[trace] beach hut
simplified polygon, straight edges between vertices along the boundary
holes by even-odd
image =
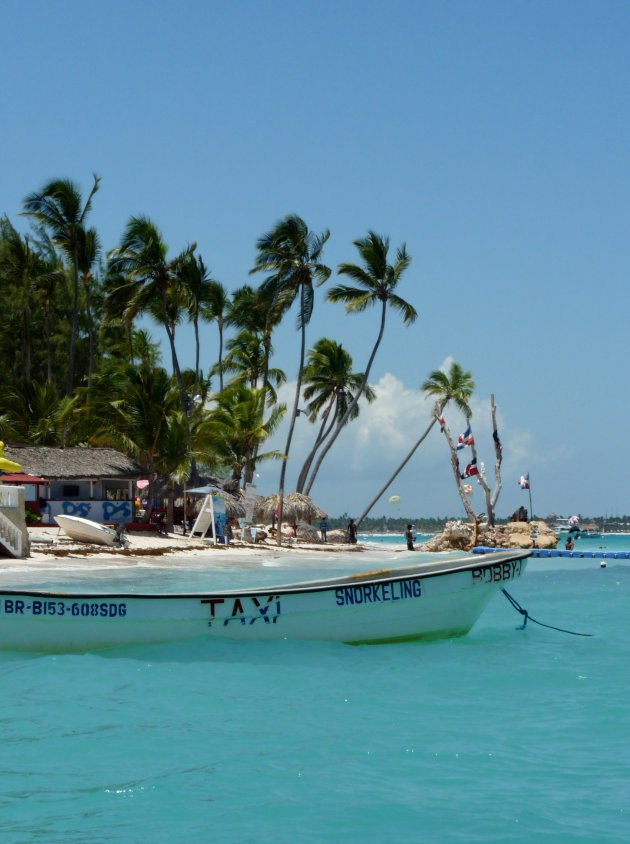
[[[143,474],[144,470],[139,464],[112,448],[28,446],[7,445],[4,450],[7,457],[22,466],[21,474],[37,478],[38,509],[43,522],[55,525],[55,515],[73,515],[101,523],[132,522],[134,515],[134,503],[135,483]],[[28,485],[28,479],[20,485]]]
[[[322,519],[326,514],[307,496],[296,492],[292,492],[283,497],[283,521],[294,524],[300,521],[309,521]],[[254,518],[266,521],[271,521],[277,512],[279,504],[279,497],[276,493],[258,500],[254,511]]]

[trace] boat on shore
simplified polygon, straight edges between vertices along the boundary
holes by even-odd
[[[382,569],[341,577],[247,590],[230,590],[196,594],[73,592],[7,589],[0,591],[0,649],[39,652],[79,652],[138,644],[180,641],[199,637],[247,641],[289,639],[333,641],[355,644],[372,644],[455,637],[468,633],[494,594],[524,574],[529,551],[513,549],[477,557],[470,555],[394,569]]]
[[[65,515],[56,515],[55,519],[57,523],[64,531],[69,536],[76,541],[107,546],[115,546],[120,545],[120,541],[117,532],[113,529],[102,524],[80,517]]]

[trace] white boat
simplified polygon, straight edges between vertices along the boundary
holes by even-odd
[[[199,637],[248,641],[277,639],[328,640],[355,644],[395,642],[461,636],[470,630],[493,595],[523,574],[529,551],[508,550],[475,557],[471,555],[397,569],[383,569],[337,578],[246,590],[232,590],[203,594],[154,594],[13,590],[0,591],[0,649],[51,652],[83,651],[136,644],[179,641]]]
[[[121,545],[115,530],[104,525],[81,517],[66,515],[56,515],[55,519],[57,523],[71,538],[81,542],[110,546]]]
[[[564,538],[569,535],[575,538],[600,538],[602,533],[592,528],[581,528],[578,517],[574,516],[568,519],[558,518],[552,528],[558,538]]]

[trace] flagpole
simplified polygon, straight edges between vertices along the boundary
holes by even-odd
[[[532,495],[531,494],[531,476],[528,472],[528,488],[530,507],[530,521],[534,520],[533,519]]]

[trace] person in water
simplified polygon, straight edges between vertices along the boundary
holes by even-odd
[[[568,535],[565,545],[565,549],[568,550],[572,550],[574,549],[574,545],[573,540],[570,534]]]
[[[412,531],[412,525],[408,524],[406,529],[405,536],[407,544],[407,549],[411,551],[415,550],[414,546],[414,542],[415,538]]]

